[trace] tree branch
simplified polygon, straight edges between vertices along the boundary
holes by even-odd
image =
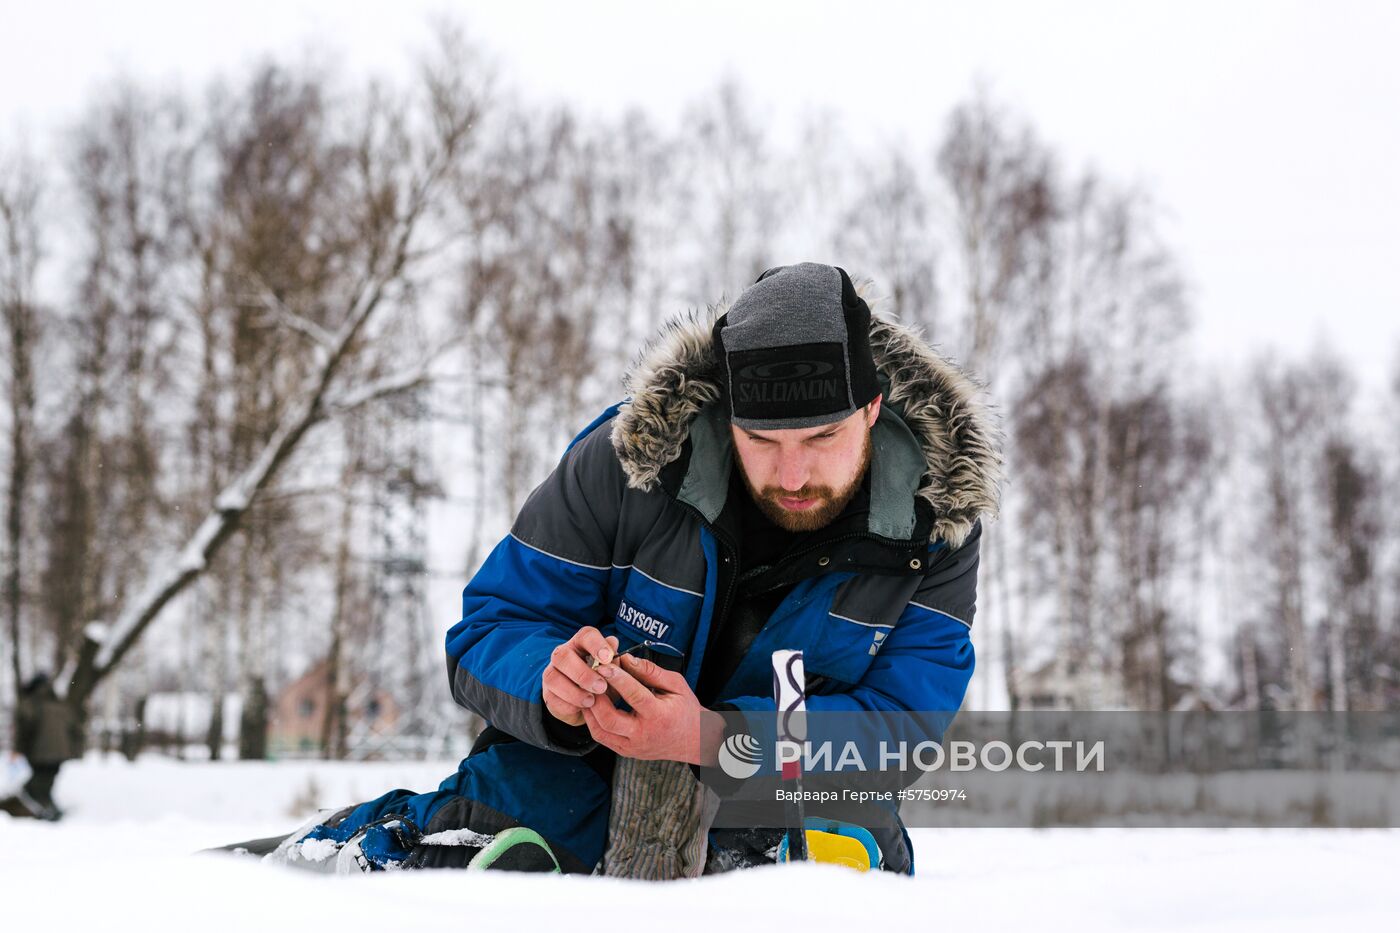
[[[322,353],[329,352],[335,347],[335,337],[323,327],[289,308],[275,293],[272,289],[258,278],[259,298],[264,307],[273,314],[278,321],[312,339]]]
[[[374,379],[361,385],[326,399],[324,406],[328,413],[343,413],[380,399],[403,393],[446,378],[444,374],[435,374],[432,370],[434,364],[452,350],[461,345],[461,340],[452,340],[443,344],[418,366]]]
[[[173,562],[168,563],[151,578],[142,596],[124,609],[93,652],[88,652],[89,664],[81,654],[69,694],[81,703],[104,677],[112,671],[166,604],[202,573],[219,549],[237,528],[244,514],[299,444],[306,432],[324,417],[326,392],[381,300],[389,283],[401,275],[413,225],[407,219],[397,238],[394,264],[360,298],[293,402],[255,461],[217,495],[214,505]],[[87,634],[85,645],[97,643],[93,633]]]

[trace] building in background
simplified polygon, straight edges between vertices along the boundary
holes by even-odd
[[[326,730],[333,736],[340,727],[338,710],[328,710],[329,686],[329,662],[323,660],[291,683],[275,698],[269,722],[268,756],[272,758],[295,757],[321,757]],[[347,758],[366,759],[401,756],[406,752],[398,733],[402,709],[387,690],[376,688],[366,682],[352,687],[347,694],[344,707]]]

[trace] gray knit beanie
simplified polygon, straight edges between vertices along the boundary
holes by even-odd
[[[763,273],[715,323],[714,338],[725,376],[723,391],[732,423],[748,430],[773,430],[814,427],[843,420],[872,401],[881,392],[869,343],[870,307],[856,293],[848,274],[838,267],[808,262],[774,268]]]

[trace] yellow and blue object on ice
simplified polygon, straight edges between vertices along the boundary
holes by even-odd
[[[872,834],[865,828],[840,821],[809,816],[803,821],[809,861],[843,865],[864,872],[880,866],[880,851]],[[788,862],[788,840],[786,835],[780,844],[777,861]]]

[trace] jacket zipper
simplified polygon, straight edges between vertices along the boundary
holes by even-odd
[[[704,528],[708,529],[722,548],[729,553],[721,559],[733,563],[733,569],[721,600],[716,609],[723,612],[712,612],[709,630],[706,634],[706,644],[701,647],[701,669],[708,650],[708,642],[730,610],[734,592],[740,576],[737,548],[733,547],[728,538],[694,506],[671,496],[673,501],[694,515]],[[845,541],[872,536],[859,532],[851,532],[806,547],[786,557],[782,563],[792,560]],[[781,588],[788,584],[780,583],[752,595],[761,595]],[[697,685],[699,675],[697,671]]]
[[[716,609],[722,609],[726,614],[729,610],[729,606],[739,575],[738,555],[737,548],[733,547],[727,537],[694,506],[672,496],[672,500],[694,515],[704,528],[708,529],[722,549],[728,553],[720,555],[722,560],[733,564],[733,571],[729,575],[729,580],[720,602]],[[708,652],[708,641],[712,634],[717,631],[716,627],[724,618],[717,611],[712,611],[709,631],[706,632],[706,644],[700,646],[700,668],[697,668],[697,688],[699,683],[700,673],[703,669],[705,656]]]

